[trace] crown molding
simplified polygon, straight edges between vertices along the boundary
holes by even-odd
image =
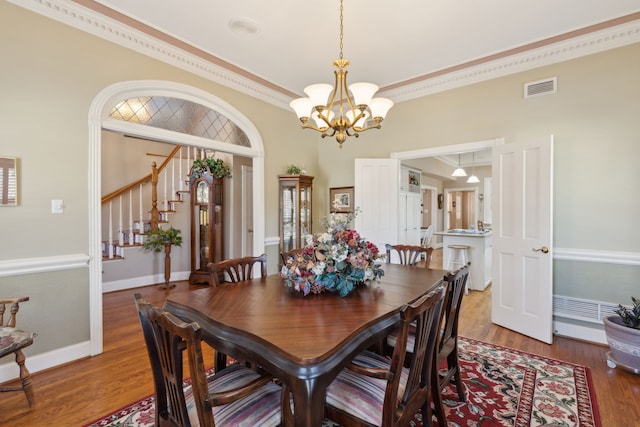
[[[397,102],[406,101],[472,84],[553,64],[640,42],[640,18],[633,21],[559,42],[550,44],[472,66],[449,72],[444,72],[437,76],[428,78],[392,89],[386,90],[382,88],[380,94],[390,98]]]
[[[11,3],[148,56],[289,111],[290,94],[282,92],[241,75],[178,47],[130,27],[69,0],[6,0]],[[388,89],[382,88],[379,94],[390,98],[396,103],[406,101],[508,75],[529,70],[631,44],[640,42],[640,18],[598,31],[586,33],[573,38],[531,49],[497,59],[485,61],[479,60],[473,62],[478,65],[453,67],[451,71],[444,70],[417,79],[413,82],[398,85]]]
[[[192,73],[209,80],[282,108],[290,109],[288,104],[292,98],[288,95],[265,86],[200,57],[124,24],[68,0],[6,0],[14,5],[24,8],[96,36]]]

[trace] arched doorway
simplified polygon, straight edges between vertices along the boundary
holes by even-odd
[[[264,176],[264,152],[263,143],[257,129],[243,114],[223,100],[205,91],[186,85],[165,81],[151,81],[146,80],[116,83],[104,89],[94,98],[89,111],[89,159],[88,163],[89,239],[90,328],[91,356],[102,352],[103,339],[102,304],[101,205],[101,141],[103,129],[170,143],[183,143],[187,141],[189,145],[245,156],[252,159],[253,181],[253,251],[264,251],[264,186],[262,177]],[[187,134],[179,134],[179,142],[176,132],[157,127],[148,126],[110,118],[109,114],[114,106],[123,100],[146,96],[159,96],[181,99],[219,112],[225,116],[246,134],[250,146],[235,145]]]

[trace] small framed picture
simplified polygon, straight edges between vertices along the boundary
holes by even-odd
[[[354,191],[354,187],[339,187],[335,188],[330,188],[330,193],[329,197],[330,203],[330,213],[352,213],[354,200],[353,201]]]

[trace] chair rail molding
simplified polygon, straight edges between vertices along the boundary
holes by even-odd
[[[565,248],[554,248],[553,260],[566,260],[586,262],[615,264],[628,265],[640,265],[640,253],[634,252],[612,251],[587,249]]]
[[[18,259],[0,261],[0,277],[5,277],[26,274],[31,274],[80,268],[88,268],[90,257],[86,254],[73,254],[69,255],[64,255],[45,257],[38,257]]]

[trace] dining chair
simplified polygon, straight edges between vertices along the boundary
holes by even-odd
[[[266,261],[267,263],[266,253],[259,256],[248,256],[240,258],[229,259],[214,263],[209,263],[208,267],[214,287],[226,283],[235,283],[253,278],[253,271],[256,264],[260,265],[260,277],[265,277],[267,274]]]
[[[440,333],[437,349],[436,361],[433,365],[432,377],[437,378],[437,381],[432,381],[433,388],[432,397],[434,404],[434,411],[440,425],[446,425],[446,419],[440,391],[453,379],[460,401],[466,401],[465,389],[461,379],[458,357],[458,321],[463,295],[464,297],[469,271],[469,263],[463,267],[456,271],[445,275],[444,280],[446,287],[445,299],[440,321]],[[415,344],[413,334],[410,330],[405,348],[407,353],[413,353]],[[398,333],[388,335],[386,342],[387,346],[396,350]]]
[[[19,368],[19,376],[21,383],[21,387],[0,387],[0,392],[24,391],[29,405],[31,408],[35,403],[31,379],[31,375],[25,365],[25,356],[22,349],[31,345],[36,334],[35,333],[16,329],[16,317],[19,310],[19,304],[29,300],[29,297],[24,296],[13,298],[0,298],[0,358],[13,354],[15,355],[15,361]],[[4,317],[7,305],[10,305],[9,314],[6,322]]]
[[[386,262],[391,263],[392,254],[397,254],[401,265],[415,266],[421,261],[423,253],[425,256],[425,267],[428,268],[430,264],[433,248],[431,247],[428,248],[420,246],[399,244],[397,245],[385,244],[386,252]]]
[[[136,293],[135,300],[152,369],[155,389],[155,426],[186,426],[241,425],[278,426],[282,421],[281,411],[285,408],[282,389],[274,383],[271,375],[261,375],[241,364],[234,364],[212,375],[207,375],[204,366],[201,345],[201,328],[196,322],[186,323],[171,314],[143,300],[140,294]],[[183,381],[183,354],[186,349],[191,385],[186,387]]]
[[[452,380],[456,386],[458,395],[460,401],[466,401],[466,394],[464,385],[461,379],[458,355],[458,326],[460,310],[469,274],[469,263],[456,271],[447,274],[444,279],[448,286],[448,290],[445,300],[440,340],[438,346],[436,369],[439,369],[439,377],[438,392],[436,398],[441,400],[440,393],[448,383]],[[446,359],[446,367],[443,366]]]
[[[418,411],[422,409],[423,419],[431,420],[431,395],[433,388],[430,382],[434,379],[424,373],[431,374],[437,346],[439,323],[445,292],[445,288],[441,282],[433,290],[403,307],[400,313],[398,343],[390,359],[373,352],[366,351],[358,355],[336,378],[327,388],[325,412],[328,418],[344,426],[362,425],[389,426],[407,425]],[[405,349],[412,321],[415,322],[415,351],[412,355],[407,367],[404,367],[406,354]]]
[[[209,263],[208,267],[211,279],[211,283],[215,286],[220,286],[226,283],[235,283],[253,278],[253,272],[255,264],[260,266],[260,277],[266,277],[267,273],[266,262],[267,262],[266,253],[259,256],[248,256],[239,258],[229,259],[214,263]],[[216,350],[215,370],[227,367],[227,355]],[[252,366],[250,362],[246,366]]]
[[[297,260],[300,255],[304,253],[306,249],[302,248],[298,248],[300,249],[294,249],[289,251],[281,252],[280,255],[280,259],[281,263],[280,268],[282,268],[282,266],[286,265],[288,260],[290,259]]]

